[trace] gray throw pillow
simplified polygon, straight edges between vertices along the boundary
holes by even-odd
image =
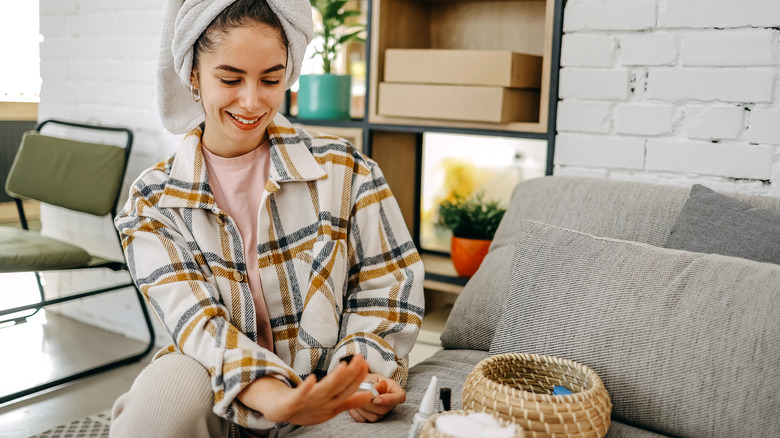
[[[692,187],[690,197],[686,202],[673,228],[665,247],[697,252],[719,254],[750,259],[756,261],[780,264],[780,213],[755,207],[725,195],[716,192],[704,186],[697,184]]]
[[[513,262],[502,314],[489,353],[521,352],[551,355],[574,360],[591,367],[603,380],[613,403],[613,416],[616,420],[673,436],[746,437],[780,437],[780,266],[725,256],[667,249],[634,242],[597,237],[527,220],[517,228]]]

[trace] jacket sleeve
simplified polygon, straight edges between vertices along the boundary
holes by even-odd
[[[280,426],[267,420],[259,413],[244,406],[235,398],[243,388],[262,376],[271,375],[291,386],[297,385],[301,380],[292,369],[273,353],[261,347],[233,325],[215,287],[209,283],[180,229],[182,218],[174,215],[170,210],[157,207],[154,202],[161,194],[139,180],[131,190],[130,199],[115,220],[115,224],[121,235],[123,248],[133,279],[157,316],[172,337],[176,349],[199,362],[209,373],[214,394],[214,413],[242,426],[257,429],[269,429]]]
[[[348,278],[339,341],[334,351],[331,369],[343,358],[359,353],[367,359],[371,372],[388,376],[404,386],[408,373],[408,355],[414,344],[418,335],[424,311],[423,279],[424,271],[422,262],[406,226],[399,207],[381,171],[374,162],[369,161],[370,171],[365,175],[358,176],[353,185],[352,206],[348,239]]]

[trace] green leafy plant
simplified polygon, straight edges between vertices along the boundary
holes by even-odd
[[[366,41],[359,35],[367,28],[363,23],[345,24],[349,18],[358,16],[362,13],[357,10],[345,10],[344,8],[348,0],[310,0],[311,5],[320,15],[322,19],[322,28],[315,27],[315,34],[321,37],[322,41],[319,47],[315,46],[315,56],[321,57],[323,64],[323,71],[327,74],[332,73],[332,64],[340,47],[346,43],[354,41]]]
[[[444,228],[450,229],[455,237],[474,239],[492,240],[500,222],[507,210],[501,207],[497,201],[484,201],[482,192],[469,197],[455,195],[454,200],[446,200],[439,205],[439,217],[437,225]]]

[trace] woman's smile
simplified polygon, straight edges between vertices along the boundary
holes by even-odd
[[[253,117],[249,116],[235,114],[230,112],[226,111],[226,112],[237,128],[244,130],[252,130],[260,126],[260,121],[262,120],[262,116]]]

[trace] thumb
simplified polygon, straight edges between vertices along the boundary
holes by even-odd
[[[389,386],[386,380],[380,380],[375,387],[380,394],[383,394],[388,392],[389,388]]]

